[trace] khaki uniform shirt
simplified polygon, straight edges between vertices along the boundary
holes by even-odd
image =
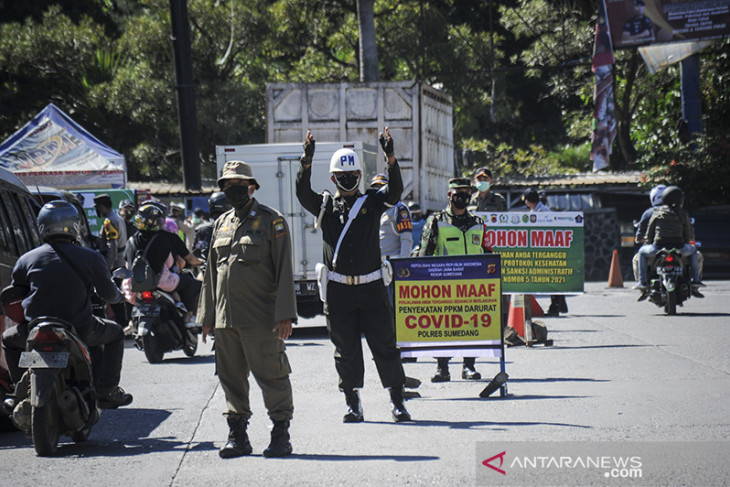
[[[489,211],[496,211],[500,212],[507,211],[507,204],[505,198],[498,194],[489,191],[482,198],[479,192],[474,193],[470,200],[468,208],[469,212],[480,211],[478,212]]]
[[[240,326],[271,326],[278,321],[290,318],[295,322],[297,318],[290,237],[287,223],[279,211],[260,204],[254,199],[252,205],[242,214],[230,209],[215,221],[201,294],[198,315],[203,325],[221,328]]]

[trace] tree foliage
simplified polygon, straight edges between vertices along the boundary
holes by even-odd
[[[594,3],[583,0],[405,0],[398,2],[373,1],[378,69],[382,80],[418,80],[441,88],[453,97],[456,146],[470,150],[499,173],[541,174],[590,170],[589,151],[593,80],[590,68],[596,11]],[[0,137],[7,137],[50,102],[54,102],[102,140],[127,156],[130,179],[180,179],[181,169],[169,7],[166,0],[60,0],[49,7],[33,2],[9,2],[0,23]],[[188,0],[200,150],[204,176],[213,176],[215,144],[265,142],[265,83],[270,82],[356,82],[360,76],[357,0]],[[666,160],[682,160],[682,167],[713,167],[713,150],[727,140],[730,111],[730,40],[719,41],[701,54],[703,111],[706,137],[698,155],[678,142],[676,125],[681,109],[678,68],[673,67],[651,76],[634,50],[617,52],[615,92],[619,136],[612,159],[613,169],[665,167]]]

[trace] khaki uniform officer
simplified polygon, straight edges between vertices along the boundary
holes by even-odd
[[[215,325],[216,342],[215,353],[217,370],[227,403],[226,417],[230,430],[227,443],[219,452],[221,457],[228,458],[250,454],[252,450],[246,431],[248,421],[251,416],[248,377],[250,371],[261,388],[268,413],[274,424],[269,447],[262,453],[268,457],[289,455],[292,451],[288,430],[293,411],[292,391],[289,379],[290,368],[283,340],[289,337],[297,317],[289,229],[280,212],[258,203],[252,196],[259,187],[248,164],[240,161],[228,161],[218,182],[232,208],[215,221],[198,313],[203,326],[203,341]]]

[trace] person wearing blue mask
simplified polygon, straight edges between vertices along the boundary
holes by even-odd
[[[493,183],[492,172],[485,167],[481,167],[476,170],[473,183],[477,190],[471,197],[468,207],[470,212],[498,211],[499,212],[507,211],[507,204],[505,198],[501,195],[491,191]]]

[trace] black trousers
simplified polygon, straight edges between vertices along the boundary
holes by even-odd
[[[406,381],[399,352],[396,347],[395,330],[388,295],[381,279],[367,284],[352,286],[329,281],[327,289],[327,325],[330,337],[335,347],[335,364],[339,377],[339,386],[344,392],[363,387],[364,379],[364,362],[361,336],[364,335],[372,353],[382,385],[387,388],[401,389]]]
[[[175,290],[180,296],[180,298],[188,311],[195,312],[197,307],[199,294],[202,286],[202,282],[196,279],[190,274],[187,272],[181,272],[178,286]]]
[[[92,358],[94,380],[98,395],[106,395],[119,385],[124,348],[124,336],[123,329],[114,321],[94,317],[93,322],[86,326],[77,328],[78,336],[89,348],[89,352]],[[2,340],[10,377],[13,384],[18,382],[24,372],[18,365],[21,354],[25,349],[28,332],[27,324],[23,323],[8,329],[3,333]]]

